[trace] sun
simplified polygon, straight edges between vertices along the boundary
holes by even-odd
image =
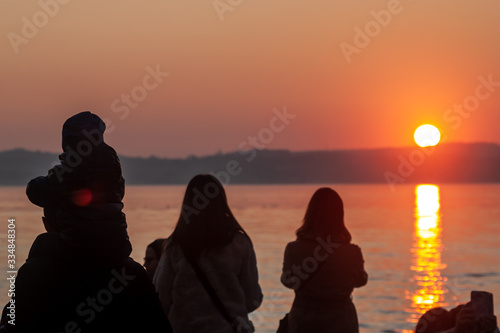
[[[439,129],[432,125],[426,124],[418,127],[415,132],[414,135],[415,142],[421,147],[435,146],[440,142],[441,136]]]

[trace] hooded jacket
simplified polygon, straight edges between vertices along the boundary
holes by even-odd
[[[62,139],[64,153],[60,155],[60,164],[51,169],[48,175],[35,178],[28,183],[26,193],[31,202],[41,207],[55,207],[55,223],[60,232],[64,250],[69,252],[75,260],[94,263],[106,267],[120,263],[127,259],[131,252],[131,245],[128,237],[126,219],[123,211],[124,181],[119,159],[114,149],[103,142],[103,134],[106,127],[99,117],[87,111],[78,114],[68,119],[63,126]]]
[[[7,333],[21,332],[26,333],[71,332],[91,333],[110,332],[169,332],[169,325],[161,309],[158,297],[150,280],[142,266],[130,258],[115,267],[102,268],[77,262],[63,251],[64,244],[58,232],[49,232],[39,235],[32,245],[26,263],[20,267],[16,281],[16,292],[12,299],[16,304],[15,325],[9,324],[6,315],[8,311],[5,307],[2,320]]]

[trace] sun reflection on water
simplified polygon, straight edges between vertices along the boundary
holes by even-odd
[[[416,190],[415,227],[414,242],[412,248],[412,265],[414,289],[408,292],[408,297],[411,301],[411,308],[406,310],[412,314],[408,321],[413,323],[417,322],[421,315],[430,309],[439,306],[445,306],[444,299],[446,278],[441,275],[441,271],[447,266],[442,261],[441,256],[443,247],[441,237],[442,231],[440,213],[440,200],[439,187],[434,185],[417,185]]]

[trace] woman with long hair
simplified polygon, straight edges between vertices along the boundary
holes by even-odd
[[[326,332],[355,333],[359,332],[359,328],[356,310],[352,301],[352,293],[354,288],[361,287],[367,283],[368,276],[364,269],[364,261],[360,248],[351,243],[351,235],[344,223],[344,212],[343,203],[338,193],[330,188],[320,188],[315,192],[310,201],[301,227],[296,232],[297,239],[287,244],[284,256],[283,272],[281,278],[282,283],[295,291],[295,298],[290,312],[287,317],[288,331],[292,333],[303,332],[328,333]]]
[[[212,175],[197,175],[188,184],[183,201],[179,218],[173,233],[168,238],[153,281],[159,294],[162,306],[172,325],[175,332],[254,332],[253,326],[247,315],[260,306],[263,297],[258,281],[258,274],[255,254],[251,240],[233,215],[229,207],[223,185]]]

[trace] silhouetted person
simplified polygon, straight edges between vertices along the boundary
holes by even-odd
[[[164,311],[168,316],[175,332],[191,333],[218,332],[234,332],[229,321],[218,308],[201,281],[190,261],[194,260],[204,273],[232,320],[237,322],[240,328],[247,332],[254,332],[253,325],[247,315],[260,306],[263,296],[258,281],[258,274],[255,254],[251,240],[237,221],[229,208],[223,186],[216,178],[210,175],[197,175],[189,183],[186,190],[179,219],[174,231],[167,240],[165,251],[161,258],[154,280]]]
[[[456,307],[449,311],[441,307],[437,307],[429,310],[420,318],[415,329],[415,333],[436,333],[443,332],[455,327],[456,322],[458,314],[464,305],[461,305]]]
[[[64,243],[55,220],[55,208],[48,206],[44,208],[43,224],[48,232],[38,235],[30,250],[27,261],[19,269],[16,281],[16,291],[13,300],[15,304],[15,325],[8,325],[8,307],[4,308],[2,323],[6,332],[38,333],[53,332],[86,332],[90,333],[111,332],[169,332],[169,327],[153,285],[143,267],[129,258],[119,265],[106,269],[87,263],[82,263],[75,260],[70,253],[64,252]]]
[[[65,121],[62,131],[62,141],[63,153],[59,156],[60,164],[50,169],[48,175],[35,178],[29,182],[26,191],[28,197],[31,202],[41,207],[54,206],[56,210],[54,224],[60,230],[64,251],[70,252],[74,260],[91,262],[95,265],[99,264],[104,267],[121,263],[128,258],[131,252],[131,245],[129,241],[125,216],[122,211],[123,206],[124,184],[120,162],[115,150],[105,143],[103,138],[105,123],[96,115],[87,111],[76,114]]]
[[[454,308],[449,311],[441,307],[434,308],[427,311],[419,320],[415,329],[415,333],[494,333],[498,332],[496,317],[494,315],[488,316],[478,316],[471,302],[469,302],[464,305],[460,305]]]
[[[151,279],[152,279],[155,273],[158,266],[159,260],[162,254],[163,250],[163,245],[166,240],[167,239],[161,238],[154,241],[147,246],[144,259],[144,263],[143,265]]]
[[[16,292],[12,299],[15,303],[15,325],[7,325],[7,332],[151,332],[155,329],[166,330],[166,320],[153,286],[143,267],[129,258],[131,250],[123,208],[124,182],[118,157],[115,151],[103,142],[104,123],[99,117],[89,112],[82,112],[68,119],[63,126],[62,137],[63,153],[60,157],[61,163],[50,170],[49,175],[33,179],[27,186],[27,194],[31,202],[44,208],[43,221],[47,232],[38,236],[31,247],[26,263],[20,267],[16,280]]]
[[[364,261],[360,248],[355,245],[351,244],[351,235],[344,223],[344,212],[343,203],[338,193],[329,188],[320,188],[315,192],[310,201],[301,227],[296,231],[297,239],[286,246],[281,282],[287,287],[295,290],[295,298],[288,319],[288,332],[315,333],[337,332],[348,333],[359,331],[357,315],[351,296],[354,288],[361,287],[367,283],[368,276],[364,269]]]

